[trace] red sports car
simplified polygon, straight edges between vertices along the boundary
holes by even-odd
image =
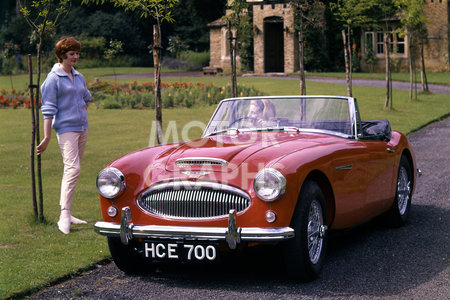
[[[201,138],[187,142],[167,144],[142,149],[115,160],[99,173],[97,183],[100,198],[103,220],[95,223],[95,232],[107,236],[109,248],[116,265],[125,272],[132,273],[148,267],[154,261],[216,261],[224,251],[235,251],[244,247],[267,243],[281,243],[287,272],[298,280],[309,281],[317,277],[324,262],[328,231],[348,228],[379,216],[390,226],[401,226],[407,221],[416,177],[420,172],[416,167],[414,153],[406,137],[397,131],[392,131],[387,120],[361,121],[356,99],[350,97],[328,96],[280,96],[225,99],[220,102]]]

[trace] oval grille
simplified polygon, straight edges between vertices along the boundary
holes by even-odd
[[[237,213],[242,212],[250,206],[250,199],[248,195],[240,190],[229,186],[207,182],[173,182],[157,185],[144,192],[138,200],[138,205],[144,210],[152,214],[160,216],[185,219],[195,219],[225,217],[231,209],[235,209]]]

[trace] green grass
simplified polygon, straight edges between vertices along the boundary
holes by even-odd
[[[33,220],[30,192],[29,158],[30,126],[30,110],[15,109],[0,110],[0,203],[2,214],[0,221],[0,298],[26,293],[59,279],[74,275],[109,256],[105,238],[95,233],[92,226],[95,221],[101,219],[98,197],[95,186],[96,174],[110,161],[126,153],[148,145],[151,123],[154,118],[154,110],[98,110],[93,107],[89,111],[90,132],[80,177],[73,204],[73,214],[88,221],[90,225],[74,225],[69,235],[64,235],[59,232],[56,225],[59,215],[59,192],[62,169],[62,163],[55,135],[42,158],[45,214],[46,222],[38,223]],[[385,90],[381,88],[374,88],[354,86],[354,94],[358,99],[363,119],[389,118],[393,128],[408,133],[450,113],[449,95],[429,94],[419,94],[419,101],[408,101],[408,91],[394,91],[394,111],[383,110]],[[182,138],[182,128],[190,121],[197,120],[206,124],[215,107],[196,107],[191,109],[172,109],[163,111],[164,126],[175,119],[178,130],[178,137]],[[269,95],[285,95],[298,93],[298,81],[294,80],[254,78],[239,78],[237,83],[253,86]],[[346,88],[342,85],[307,82],[308,94],[346,95]],[[216,77],[210,78],[196,77],[194,78],[171,78],[164,81],[211,82],[217,85],[226,85],[229,77]],[[83,72],[88,78],[102,77],[105,73],[110,74],[111,69],[103,70],[90,69]],[[198,128],[193,128],[189,133],[190,139],[200,136],[201,132]],[[0,88],[6,88],[10,79],[2,77],[0,81]],[[148,82],[153,78],[134,78],[140,82]],[[124,69],[125,74],[134,70]]]
[[[450,72],[442,73],[432,73],[430,72],[425,75],[427,75],[427,79],[429,84],[439,84],[450,85]],[[352,79],[370,79],[385,80],[385,73],[352,73]],[[331,72],[329,73],[307,73],[307,77],[326,77],[345,78],[345,73],[335,73]],[[392,80],[396,81],[400,81],[409,82],[410,78],[409,73],[392,73]],[[416,81],[420,84],[420,71],[416,75]],[[291,76],[299,76],[295,75],[291,74]]]
[[[2,218],[0,218],[0,298],[35,287],[40,287],[68,274],[76,274],[79,270],[109,257],[105,238],[95,233],[92,226],[95,221],[101,219],[98,197],[95,186],[96,174],[110,161],[129,152],[148,145],[151,122],[154,117],[154,111],[144,110],[89,110],[90,127],[88,143],[82,165],[82,171],[73,202],[73,214],[88,221],[90,225],[74,225],[70,234],[66,236],[59,232],[56,225],[59,215],[59,193],[62,170],[62,164],[56,138],[53,134],[49,147],[42,157],[44,197],[44,213],[47,221],[41,225],[33,220],[30,192],[29,157],[29,110],[10,110],[0,110],[0,117],[2,121],[0,132],[0,202],[2,208]],[[191,110],[164,110],[163,115],[166,120],[176,120],[180,128],[194,118],[206,123],[213,110],[213,106]],[[201,131],[194,127],[189,134],[193,138],[200,135]],[[178,137],[183,136],[179,130]]]

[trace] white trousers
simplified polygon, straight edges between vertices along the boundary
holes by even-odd
[[[61,210],[70,210],[74,192],[80,173],[81,168],[80,167],[85,148],[87,142],[88,130],[81,132],[69,132],[57,135],[58,142],[61,152],[64,166],[64,170],[62,179],[60,200]]]

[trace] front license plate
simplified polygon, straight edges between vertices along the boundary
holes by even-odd
[[[182,243],[172,242],[150,241],[145,241],[144,246],[144,253],[145,257],[157,260],[170,260],[193,261],[216,261],[218,257],[218,244],[198,243]]]

